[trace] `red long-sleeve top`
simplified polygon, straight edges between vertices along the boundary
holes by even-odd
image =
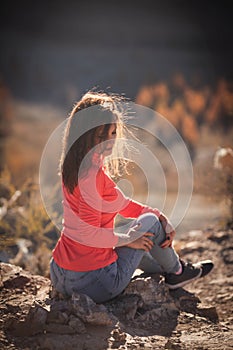
[[[114,219],[118,213],[127,218],[137,218],[141,213],[152,212],[159,216],[160,212],[126,197],[106,173],[103,167],[99,168],[93,165],[89,170],[87,175],[80,179],[72,194],[63,185],[63,227],[61,235],[53,252],[53,257],[56,263],[61,267],[69,270],[78,271],[88,271],[98,269],[106,266],[117,260],[117,254],[114,248],[118,242],[118,237],[114,233]]]

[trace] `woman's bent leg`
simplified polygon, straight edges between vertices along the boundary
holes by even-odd
[[[103,268],[97,270],[85,272],[77,272],[63,269],[58,266],[52,258],[50,269],[51,271],[51,279],[55,289],[64,294],[69,295],[75,292],[86,294],[96,302],[103,302],[109,300],[118,295],[124,290],[130,281],[134,272],[138,267],[143,258],[146,254],[144,250],[134,249],[125,246],[121,247],[117,247],[116,250],[118,257],[117,261]],[[161,225],[157,217],[153,214],[148,213],[140,216],[136,221],[136,223],[140,223],[140,231],[145,232],[150,232],[154,233],[154,237],[151,237],[155,244],[150,252],[151,255],[155,260],[154,268],[156,266],[161,267],[161,271],[168,272],[176,272],[179,267],[179,258],[173,248],[167,248],[163,249],[158,246],[165,238],[165,234]],[[144,261],[149,258],[144,257]],[[154,272],[160,272],[160,271],[153,271]]]
[[[117,265],[118,269],[117,274],[117,279],[118,285],[115,286],[115,291],[119,293],[125,289],[131,278],[134,272],[137,268],[141,268],[147,273],[177,272],[180,267],[180,262],[179,257],[173,248],[160,248],[160,244],[165,240],[166,236],[158,217],[152,213],[142,214],[138,219],[133,221],[132,226],[139,224],[139,230],[142,232],[152,232],[155,236],[151,238],[155,244],[148,254],[142,250],[138,250],[127,247],[117,247],[116,251],[118,255]]]
[[[158,263],[152,256],[149,252],[145,252],[145,253],[142,258],[139,264],[138,268],[145,272],[146,273],[150,274],[159,273],[163,273],[163,269],[162,268]]]
[[[116,263],[118,269],[112,275],[112,280],[108,281],[111,286],[112,297],[113,297],[121,293],[126,287],[130,281],[135,270],[139,267],[144,267],[144,271],[152,273],[175,272],[180,268],[180,261],[178,256],[173,248],[160,248],[160,244],[165,240],[165,233],[159,220],[156,215],[150,213],[142,215],[137,219],[132,222],[132,227],[139,223],[139,230],[142,232],[152,232],[155,236],[151,238],[155,244],[148,254],[143,250],[135,249],[124,246],[118,247],[115,249],[119,258]],[[109,277],[106,277],[105,283],[106,283]]]
[[[180,262],[179,257],[175,251],[173,247],[165,248],[161,248],[160,245],[166,238],[166,235],[162,226],[157,216],[152,213],[147,213],[140,216],[135,222],[140,224],[139,229],[142,232],[150,232],[154,234],[154,237],[150,238],[153,240],[154,244],[153,248],[150,250],[150,254],[157,263],[161,268],[161,272],[174,273],[178,271],[180,267]]]

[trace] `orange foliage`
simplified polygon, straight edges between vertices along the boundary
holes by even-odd
[[[204,94],[203,95],[202,91],[196,91],[190,88],[187,88],[185,92],[185,103],[187,107],[188,110],[194,115],[196,115],[203,112],[206,106],[207,101],[206,100]]]
[[[196,121],[195,120],[192,116],[187,114],[188,115],[185,115],[182,121],[182,129],[181,127],[182,134],[185,140],[186,140],[192,144],[194,145],[198,143],[197,142],[199,138],[199,133]]]
[[[200,138],[201,127],[205,125],[209,128],[221,129],[226,133],[233,125],[232,121],[233,113],[233,87],[229,82],[224,79],[219,80],[215,88],[207,86],[203,86],[195,88],[186,82],[182,74],[178,73],[172,77],[172,81],[167,83],[159,82],[149,86],[143,86],[139,91],[136,97],[136,102],[151,108],[158,112],[175,126],[180,133],[184,140],[193,151],[197,144]]]

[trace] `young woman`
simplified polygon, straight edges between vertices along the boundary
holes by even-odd
[[[162,273],[165,277],[165,282],[169,288],[173,289],[183,286],[192,281],[209,273],[214,264],[209,260],[194,264],[189,264],[182,261],[177,254],[172,245],[175,232],[165,215],[158,210],[144,205],[124,196],[112,179],[121,172],[125,165],[122,151],[124,144],[116,141],[123,140],[126,129],[122,116],[118,109],[118,97],[101,93],[89,92],[75,105],[68,119],[64,135],[63,148],[60,165],[63,190],[63,228],[61,235],[53,252],[50,268],[52,284],[57,291],[65,295],[71,296],[74,291],[86,294],[96,302],[103,302],[111,299],[120,294],[128,284],[135,270],[139,268],[149,273]],[[127,218],[133,218],[131,225],[124,234],[114,233],[114,219],[118,213]]]

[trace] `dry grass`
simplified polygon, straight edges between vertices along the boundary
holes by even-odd
[[[38,185],[31,179],[26,181],[20,188],[16,188],[12,181],[10,173],[6,168],[1,174],[0,185],[1,213],[0,230],[0,248],[1,260],[8,262],[14,263],[23,267],[34,273],[44,274],[48,274],[49,259],[51,258],[51,252],[59,236],[59,233],[52,223],[45,210],[41,200]]]

